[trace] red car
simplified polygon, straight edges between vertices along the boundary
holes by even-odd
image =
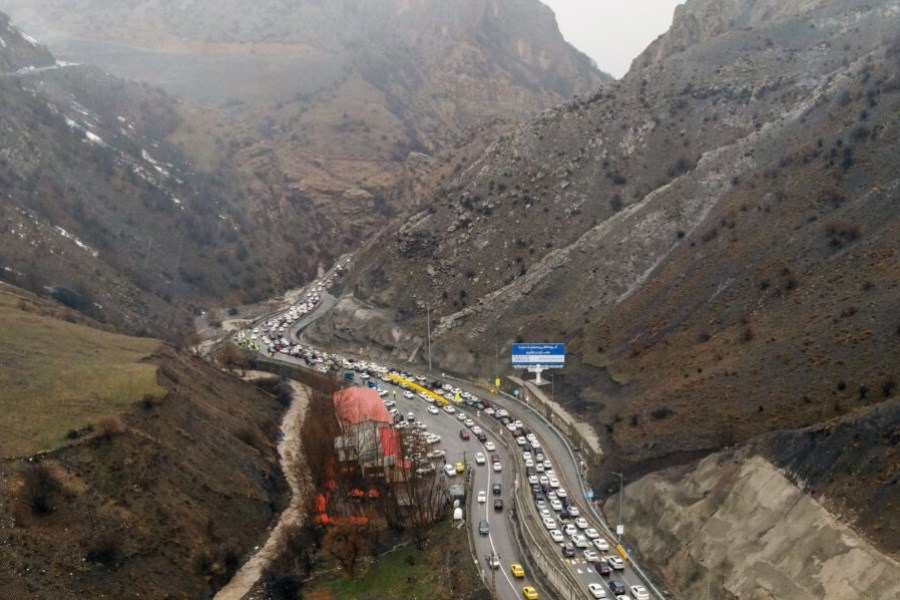
[[[494,510],[498,512],[503,510],[504,504],[504,503],[502,499],[495,499],[494,503],[493,504]]]
[[[459,435],[461,439],[467,441],[470,439],[470,435],[468,431],[463,429],[464,430],[460,430]]]

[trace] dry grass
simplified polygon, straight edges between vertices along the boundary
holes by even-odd
[[[37,311],[24,311],[20,307],[23,297],[12,288],[0,287],[0,427],[0,456],[20,455],[51,448],[63,441],[68,431],[95,422],[102,416],[117,412],[149,395],[162,397],[166,392],[156,381],[156,365],[140,362],[160,347],[160,341],[118,335],[46,316]]]

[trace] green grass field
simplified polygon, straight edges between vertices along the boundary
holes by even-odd
[[[431,544],[424,552],[410,545],[378,557],[374,563],[360,569],[359,574],[351,581],[338,572],[319,580],[304,591],[304,597],[358,600],[452,600],[455,591],[457,597],[480,598],[487,596],[487,591],[478,579],[478,574],[473,567],[469,556],[465,531],[454,527],[449,523],[441,523],[430,534]],[[456,582],[451,590],[451,572],[455,572]],[[329,569],[335,566],[326,562],[321,568]],[[450,553],[459,553],[451,558],[447,558]]]
[[[95,422],[101,416],[118,412],[149,394],[160,397],[166,393],[156,382],[156,366],[139,362],[160,347],[160,341],[114,334],[19,309],[22,297],[12,288],[0,285],[0,456],[22,455],[51,448],[63,442],[68,431]]]

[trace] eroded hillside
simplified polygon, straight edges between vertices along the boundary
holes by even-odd
[[[536,0],[466,0],[458,3],[437,0],[315,1],[285,3],[278,0],[174,3],[151,0],[112,6],[100,0],[67,1],[8,2],[9,12],[65,58],[98,65],[120,76],[159,85],[203,109],[196,109],[177,137],[191,157],[203,157],[215,168],[240,175],[240,192],[254,213],[276,213],[275,227],[292,229],[310,218],[323,223],[303,251],[335,255],[354,246],[410,205],[416,205],[443,169],[444,151],[461,144],[610,80],[561,38],[552,12]],[[203,131],[213,131],[223,142],[209,145]]]
[[[259,543],[284,501],[285,487],[274,445],[283,408],[272,396],[195,358],[182,355],[154,340],[130,338],[96,329],[96,324],[60,305],[3,285],[0,321],[26,324],[36,333],[4,337],[0,379],[4,384],[2,431],[31,432],[32,436],[5,440],[4,449],[16,455],[0,457],[0,510],[5,516],[0,525],[0,582],[4,598],[208,597],[226,582],[253,546]],[[135,353],[153,353],[138,365],[155,376],[149,381],[128,373],[109,357],[118,347],[123,361]],[[136,399],[120,397],[121,387],[146,388]],[[62,377],[69,385],[66,393],[50,392]],[[83,349],[86,340],[95,342],[96,353]],[[35,453],[26,447],[30,444],[51,449]],[[31,401],[25,409],[16,404],[23,396]],[[70,355],[76,348],[85,354],[73,359]],[[56,341],[37,345],[50,334]]]
[[[677,13],[672,31],[652,46],[623,81],[546,112],[502,138],[441,191],[423,212],[375,241],[363,256],[352,289],[330,321],[316,325],[316,339],[358,347],[364,339],[386,354],[421,359],[428,305],[435,324],[433,350],[441,368],[487,376],[497,352],[503,357],[513,341],[566,341],[569,351],[567,369],[556,377],[556,396],[598,428],[610,461],[634,474],[685,461],[773,429],[802,427],[879,402],[895,395],[900,328],[897,316],[900,233],[898,214],[900,52],[898,3],[884,2],[690,2]]]

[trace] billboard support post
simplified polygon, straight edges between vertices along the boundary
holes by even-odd
[[[546,369],[541,365],[535,365],[535,366],[527,368],[528,372],[534,373],[536,375],[535,384],[540,385],[544,382],[541,377],[542,372]]]

